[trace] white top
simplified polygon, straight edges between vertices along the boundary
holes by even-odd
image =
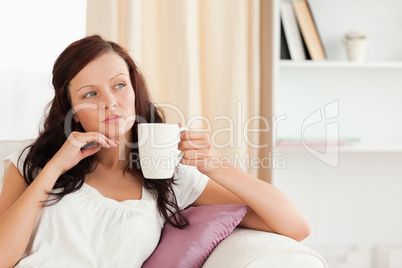
[[[82,188],[65,196],[55,205],[43,207],[39,215],[27,248],[22,258],[15,267],[39,267],[43,268],[66,267],[104,268],[117,267],[140,267],[155,249],[159,241],[164,222],[158,211],[156,203],[151,194],[143,188],[141,200],[128,200],[120,202],[103,196],[94,188],[85,183]],[[177,183],[173,188],[180,208],[183,209],[194,202],[203,191],[209,178],[201,173],[194,167],[180,165],[174,176]],[[17,164],[20,150],[8,156],[4,161],[5,170],[10,166],[11,162],[22,172],[23,159]]]

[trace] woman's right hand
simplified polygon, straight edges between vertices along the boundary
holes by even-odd
[[[67,139],[63,145],[50,161],[59,169],[61,174],[67,171],[72,168],[76,165],[83,159],[99,151],[102,147],[104,148],[117,147],[117,143],[98,132],[72,132]],[[89,143],[94,143],[94,145],[87,148],[82,149],[83,146]]]

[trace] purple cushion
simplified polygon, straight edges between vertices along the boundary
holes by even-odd
[[[201,267],[211,252],[217,244],[231,233],[240,222],[246,213],[248,207],[243,205],[212,205],[210,206],[191,207],[183,211],[184,216],[189,220],[190,224],[187,228],[181,230],[166,224],[163,229],[160,241],[156,249],[143,265],[142,268],[169,267]]]

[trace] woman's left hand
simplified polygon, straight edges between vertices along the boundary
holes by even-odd
[[[213,171],[218,170],[221,166],[221,162],[222,158],[214,149],[211,144],[209,134],[206,132],[199,130],[186,130],[181,133],[181,141],[178,146],[178,149],[184,153],[183,157],[180,163],[185,165],[196,166],[200,172],[206,174]]]

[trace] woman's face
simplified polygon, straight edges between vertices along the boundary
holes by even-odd
[[[134,91],[130,80],[129,71],[126,63],[120,56],[113,52],[107,52],[92,61],[83,68],[70,82],[69,90],[72,106],[75,112],[74,120],[80,123],[86,132],[99,132],[114,140],[118,140],[123,136],[127,139],[131,140],[130,131],[134,123],[135,117],[135,106],[134,102],[135,98]]]

